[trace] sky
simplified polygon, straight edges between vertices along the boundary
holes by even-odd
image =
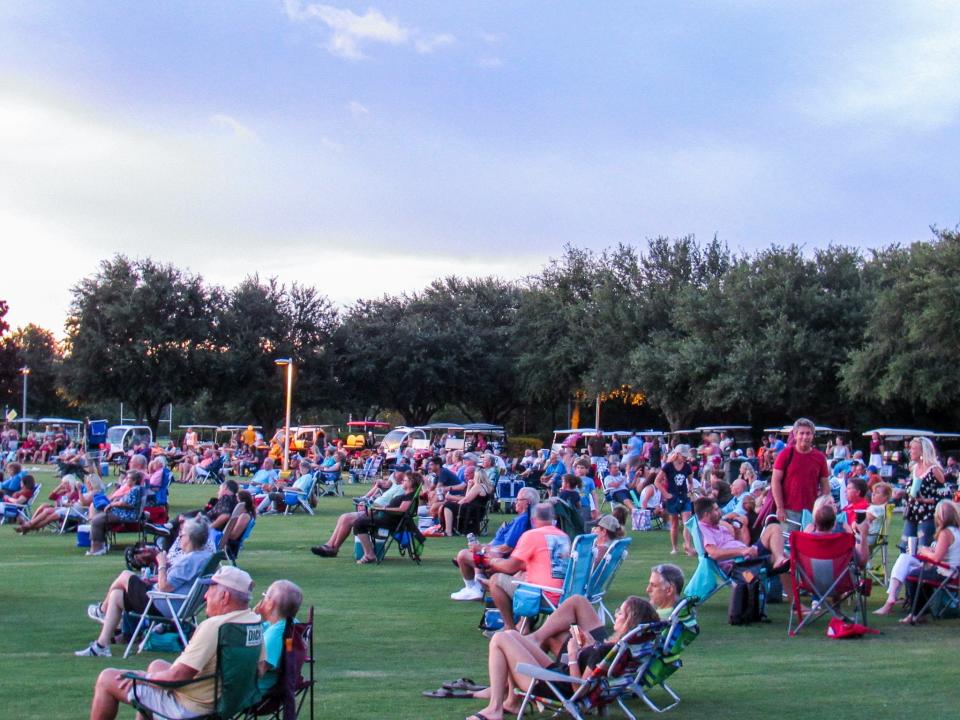
[[[727,0],[620,2],[311,2],[307,0],[216,0],[156,3],[8,0],[0,4],[0,243],[5,271],[0,289],[13,328],[33,321],[61,335],[73,285],[115,253],[167,261],[229,288],[251,273],[314,285],[338,303],[419,289],[444,275],[522,277],[536,272],[568,244],[598,249],[660,236],[718,237],[738,252],[794,242],[810,250],[833,243],[869,248],[930,238],[930,225],[953,228],[960,220],[960,3]]]

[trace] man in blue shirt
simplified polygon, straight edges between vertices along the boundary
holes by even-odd
[[[271,584],[254,610],[263,620],[264,631],[263,638],[265,653],[265,658],[262,662],[262,674],[258,681],[258,688],[262,695],[273,689],[279,678],[279,669],[283,651],[283,636],[287,620],[293,622],[302,602],[302,590],[290,580],[278,580]]]
[[[474,563],[474,550],[482,550],[487,557],[507,557],[514,549],[522,534],[531,527],[528,509],[540,500],[539,494],[534,488],[524,488],[519,491],[515,504],[517,511],[517,517],[509,523],[502,525],[489,545],[464,549],[459,552],[455,560],[460,570],[465,587],[451,594],[451,600],[479,600],[483,598],[484,590],[476,576],[476,567]]]

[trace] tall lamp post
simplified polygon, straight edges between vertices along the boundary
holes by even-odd
[[[24,366],[19,370],[23,377],[22,417],[22,428],[21,435],[25,435],[26,431],[27,409],[28,381],[28,377],[31,372],[29,366]]]
[[[291,407],[292,391],[292,377],[293,365],[292,358],[280,358],[275,360],[275,365],[286,368],[286,407],[282,472],[284,477],[288,476],[289,470],[289,456]]]

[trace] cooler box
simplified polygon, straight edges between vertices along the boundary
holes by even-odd
[[[79,548],[89,548],[91,545],[90,532],[91,526],[88,524],[82,524],[77,527],[77,533],[76,546]]]

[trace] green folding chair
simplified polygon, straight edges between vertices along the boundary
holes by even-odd
[[[123,677],[132,681],[132,694],[131,703],[135,709],[151,718],[151,710],[142,704],[137,692],[138,686],[148,683],[162,688],[176,690],[210,679],[214,680],[214,697],[213,710],[202,718],[213,720],[226,720],[242,716],[259,700],[258,679],[258,668],[263,642],[263,629],[260,623],[243,624],[227,623],[219,628],[216,671],[211,675],[199,676],[183,682],[146,680],[136,673],[125,673]]]

